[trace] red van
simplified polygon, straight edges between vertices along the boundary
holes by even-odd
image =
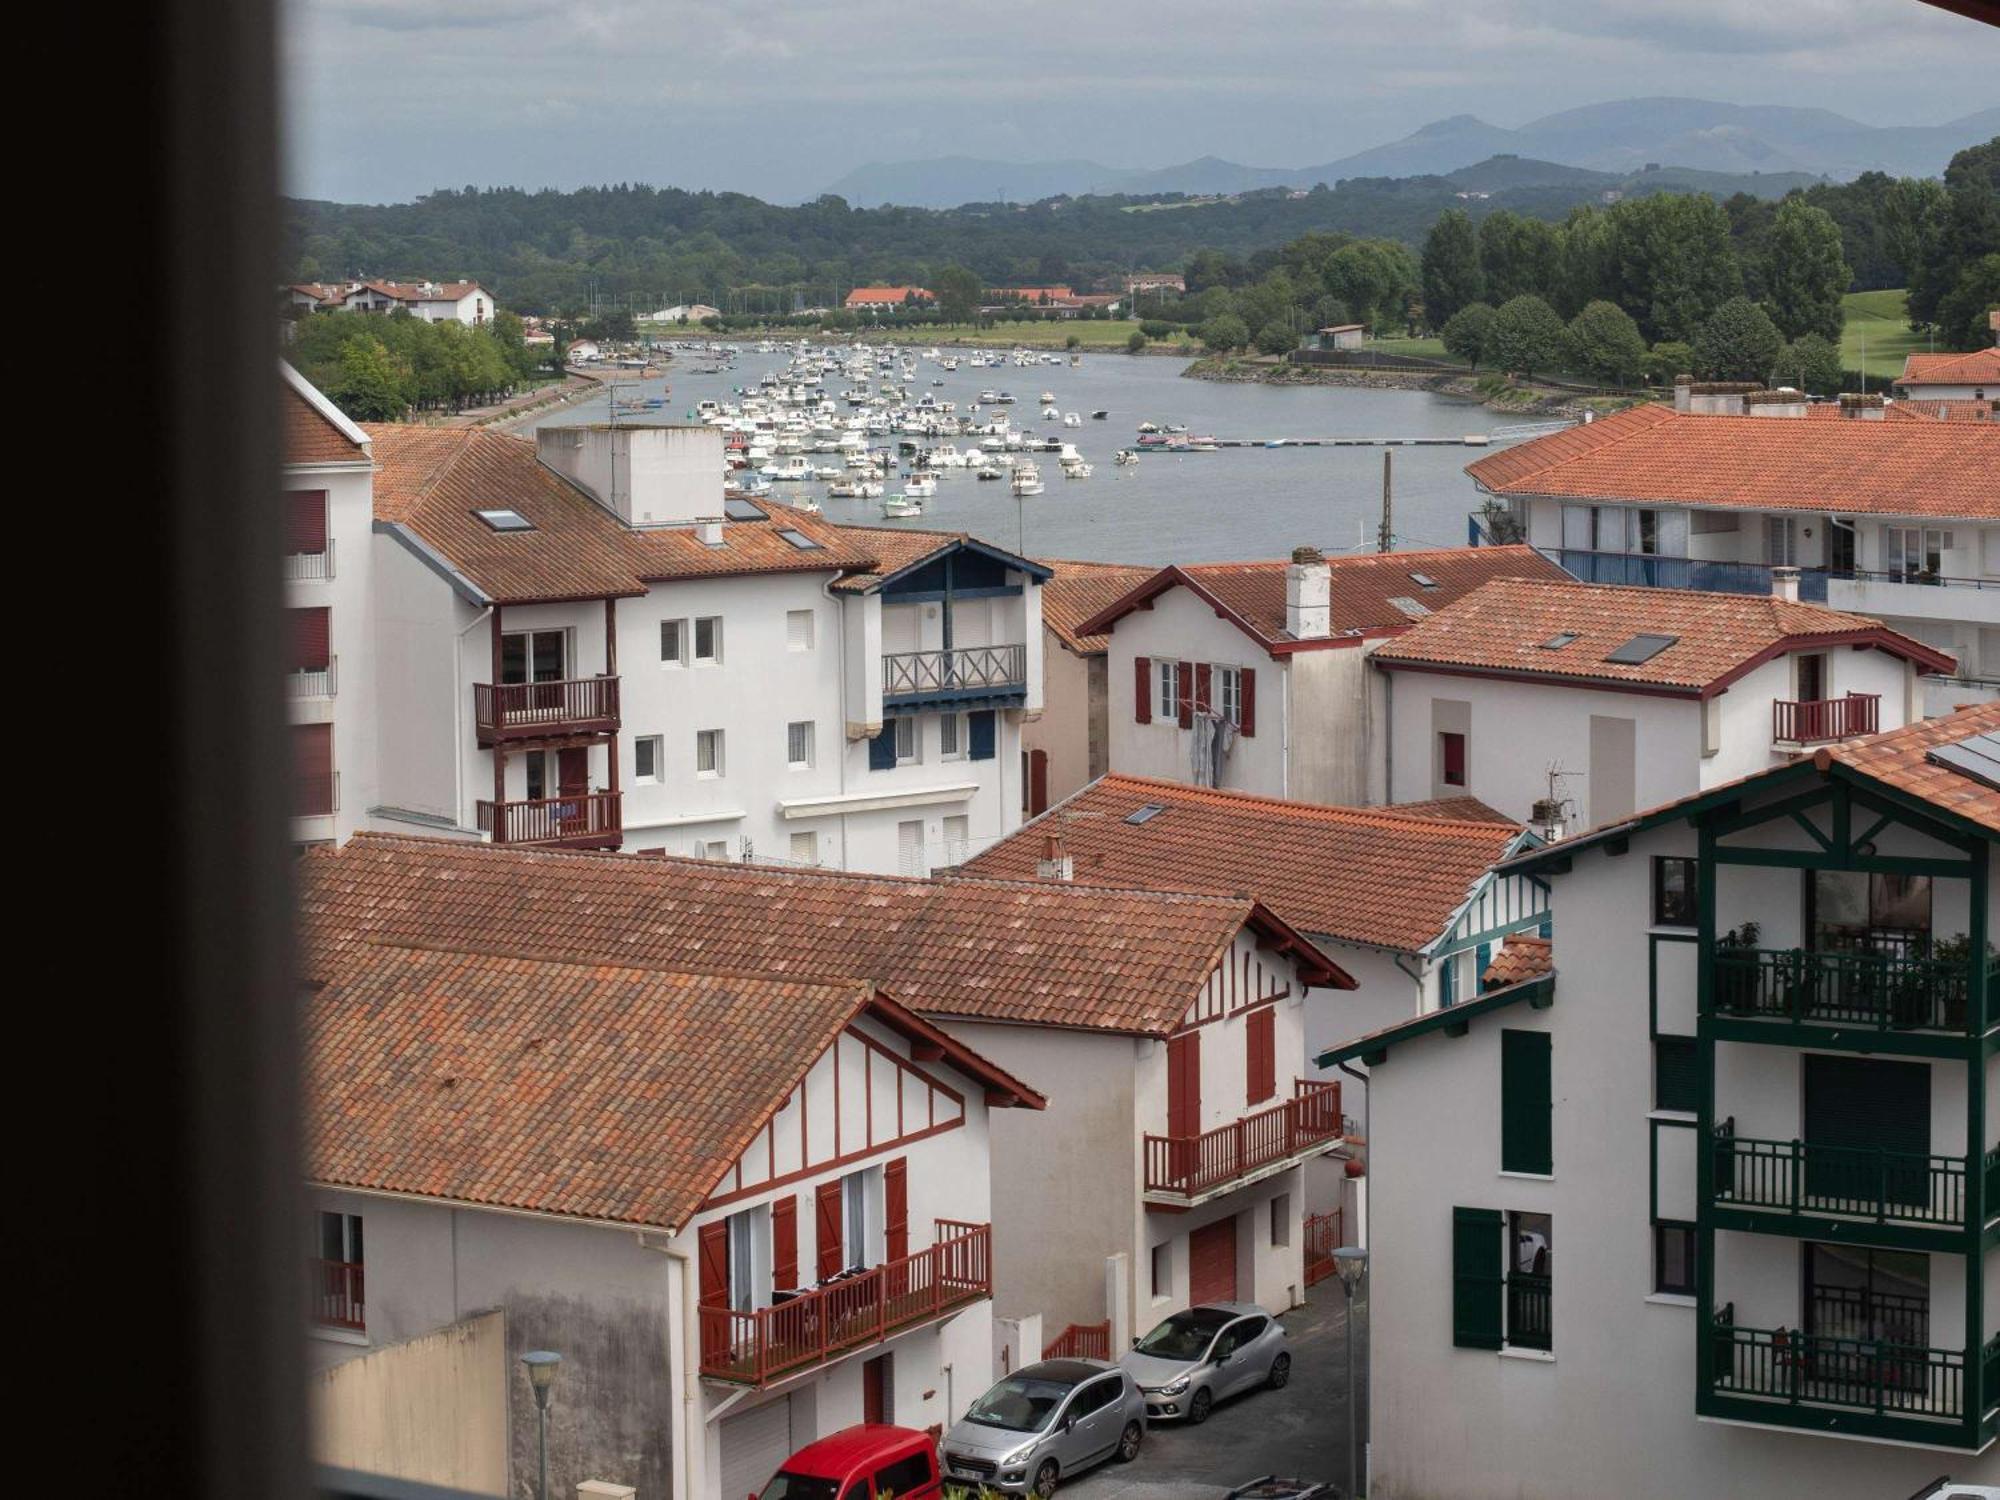
[[[885,1424],[859,1424],[820,1439],[792,1454],[756,1500],[888,1500],[938,1500],[942,1488],[934,1439],[926,1432]]]

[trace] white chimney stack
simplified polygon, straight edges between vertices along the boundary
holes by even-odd
[[[621,426],[602,424],[546,425],[536,431],[538,456],[543,464],[580,487],[631,527],[685,526],[722,510],[725,468],[722,431],[706,424]]]
[[[1039,879],[1067,882],[1073,880],[1073,862],[1059,833],[1051,831],[1045,835],[1042,855],[1037,864],[1037,874]]]
[[[1798,603],[1800,596],[1800,570],[1797,566],[1778,565],[1771,568],[1771,591],[1774,598]]]
[[[1330,566],[1316,547],[1302,546],[1294,549],[1286,569],[1286,629],[1294,639],[1322,639],[1330,636]]]
[[[705,547],[719,548],[724,545],[724,518],[715,516],[699,517],[694,524],[697,538]]]

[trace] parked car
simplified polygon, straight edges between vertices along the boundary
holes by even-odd
[[[1119,1360],[1142,1390],[1149,1418],[1183,1418],[1193,1425],[1205,1422],[1215,1402],[1260,1386],[1281,1387],[1289,1381],[1291,1362],[1283,1326],[1256,1304],[1226,1303],[1203,1305],[1175,1313],[1138,1340]]]
[[[998,1382],[975,1402],[943,1439],[946,1479],[1012,1495],[1050,1496],[1059,1483],[1111,1457],[1126,1462],[1137,1456],[1145,1434],[1147,1404],[1132,1377],[1119,1366],[1095,1359],[1052,1359],[1026,1366]]]
[[[893,1495],[896,1500],[935,1500],[942,1492],[934,1440],[927,1432],[885,1424],[858,1424],[821,1438],[792,1454],[755,1500],[872,1500]]]

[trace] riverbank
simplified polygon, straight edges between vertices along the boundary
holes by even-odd
[[[1186,378],[1221,382],[1289,386],[1327,386],[1357,389],[1421,391],[1446,398],[1476,403],[1494,411],[1520,415],[1575,416],[1587,409],[1600,413],[1630,405],[1640,398],[1609,395],[1590,395],[1532,382],[1523,383],[1469,372],[1297,365],[1274,357],[1209,356],[1192,362],[1181,373]]]

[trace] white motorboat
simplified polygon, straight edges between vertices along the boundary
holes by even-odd
[[[1062,423],[1065,427],[1072,428],[1080,427],[1082,423],[1079,413],[1071,411],[1063,414]]]
[[[1005,472],[998,466],[989,462],[979,466],[975,473],[977,479],[983,481],[997,481],[1005,477]]]
[[[907,498],[920,500],[936,497],[937,481],[935,475],[919,471],[911,475],[905,483],[903,493]]]
[[[920,517],[923,513],[923,505],[921,500],[912,498],[905,494],[899,493],[886,496],[882,502],[881,512],[884,518],[892,519]]]
[[[1133,449],[1121,449],[1116,452],[1115,461],[1118,466],[1127,466],[1136,465],[1139,460],[1139,454]]]
[[[1044,407],[1052,405],[1056,402],[1056,397],[1053,392],[1044,390],[1039,396],[1038,400]]]
[[[801,494],[789,502],[791,508],[816,515],[822,513],[822,507],[819,501],[809,494]]]
[[[1061,416],[1060,410],[1052,404],[1044,406],[1041,412],[1041,418],[1045,421],[1055,421],[1060,420]]]
[[[760,470],[763,477],[774,482],[802,482],[813,478],[813,468],[809,461],[800,453],[774,459]]]
[[[1039,469],[1031,462],[1016,464],[1011,477],[1010,488],[1016,497],[1042,494],[1045,488]]]
[[[1060,466],[1064,479],[1083,479],[1091,477],[1093,470],[1088,462],[1080,458],[1062,460]]]

